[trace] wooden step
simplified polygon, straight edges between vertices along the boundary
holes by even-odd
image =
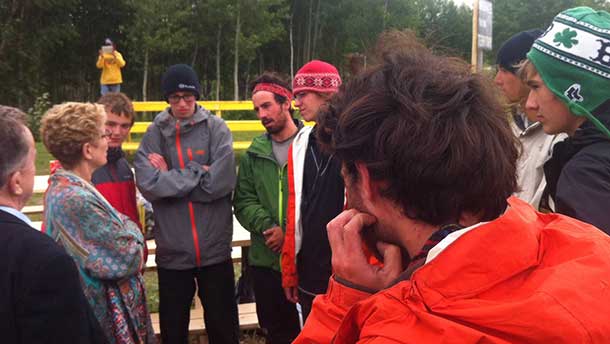
[[[240,330],[250,330],[259,328],[258,320],[256,312],[256,304],[253,303],[238,304],[238,312],[239,326]],[[192,309],[190,313],[189,334],[192,335],[199,335],[206,334],[205,323],[204,325],[203,314],[204,310],[200,309]],[[160,334],[159,313],[152,313],[151,316],[152,324],[156,335],[159,336]]]
[[[23,213],[27,215],[42,213],[43,213],[44,209],[44,206],[42,205],[34,205],[30,206],[26,206],[20,211]]]

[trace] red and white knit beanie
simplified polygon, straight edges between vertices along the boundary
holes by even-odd
[[[336,93],[342,81],[337,69],[332,65],[326,62],[318,60],[312,60],[306,64],[298,71],[293,80],[293,94],[297,94],[304,91],[311,91],[323,93]]]

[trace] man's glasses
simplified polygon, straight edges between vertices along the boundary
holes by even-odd
[[[186,94],[181,96],[179,95],[173,94],[168,97],[168,102],[171,104],[175,104],[179,103],[181,99],[185,101],[186,103],[190,103],[194,101],[195,99],[195,95],[191,94]]]

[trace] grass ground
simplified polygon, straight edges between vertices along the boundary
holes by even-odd
[[[49,175],[49,161],[54,160],[54,158],[47,150],[42,142],[36,142],[37,155],[36,162],[36,175]]]

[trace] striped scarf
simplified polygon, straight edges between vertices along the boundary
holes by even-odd
[[[442,226],[433,234],[430,237],[426,242],[418,254],[411,258],[406,270],[401,275],[399,279],[404,280],[409,279],[413,272],[418,268],[424,265],[430,250],[451,233],[458,230],[464,228],[458,224],[448,224]]]

